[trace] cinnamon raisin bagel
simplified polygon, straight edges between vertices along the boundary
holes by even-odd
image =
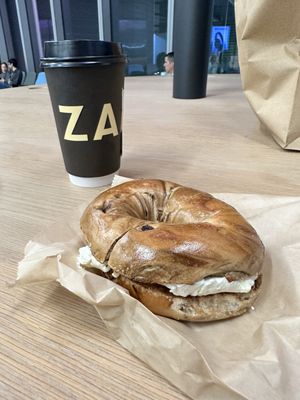
[[[90,250],[90,258],[80,261],[81,265],[95,267],[108,278],[128,289],[130,294],[138,299],[153,312],[176,319],[191,321],[206,321],[226,318],[242,314],[252,305],[260,290],[262,265],[264,256],[264,247],[254,228],[232,207],[207,193],[166,181],[145,179],[130,181],[114,187],[100,194],[86,209],[81,219],[81,228]]]

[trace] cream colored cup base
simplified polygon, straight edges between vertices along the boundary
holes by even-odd
[[[99,187],[109,185],[111,184],[114,177],[119,171],[117,171],[111,174],[99,177],[94,177],[88,178],[84,177],[80,177],[69,174],[69,178],[71,183],[77,186],[84,187]]]

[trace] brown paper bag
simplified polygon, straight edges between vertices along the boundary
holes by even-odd
[[[265,0],[235,0],[235,11],[240,69],[244,92],[257,116],[265,128],[270,132],[277,143],[285,149],[300,150],[300,22],[300,0],[283,1]]]
[[[24,259],[19,263],[16,285],[39,284],[54,281],[94,306],[111,335],[125,348],[159,373],[193,400],[284,400],[299,400],[300,356],[300,289],[300,197],[282,197],[257,195],[218,193],[216,197],[231,204],[254,226],[266,247],[266,258],[264,267],[263,290],[253,309],[242,316],[232,319],[207,323],[184,323],[155,315],[115,283],[82,269],[77,262],[78,248],[83,245],[79,228],[79,220],[84,208],[74,211],[66,221],[59,221],[26,245]],[[112,184],[118,184],[128,179],[117,176]]]

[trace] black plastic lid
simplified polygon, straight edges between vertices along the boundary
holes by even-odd
[[[46,41],[44,44],[44,56],[41,60],[42,62],[46,62],[65,61],[63,62],[78,60],[87,60],[105,58],[107,57],[112,58],[124,58],[120,44],[112,42],[91,40],[66,40],[62,41]]]

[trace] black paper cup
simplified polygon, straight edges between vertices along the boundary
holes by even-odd
[[[65,167],[72,183],[81,186],[102,186],[111,183],[114,174],[119,170],[122,150],[122,93],[124,85],[124,68],[125,60],[119,44],[110,42],[85,40],[68,40],[55,42],[45,42],[45,57],[40,60],[45,72]]]

